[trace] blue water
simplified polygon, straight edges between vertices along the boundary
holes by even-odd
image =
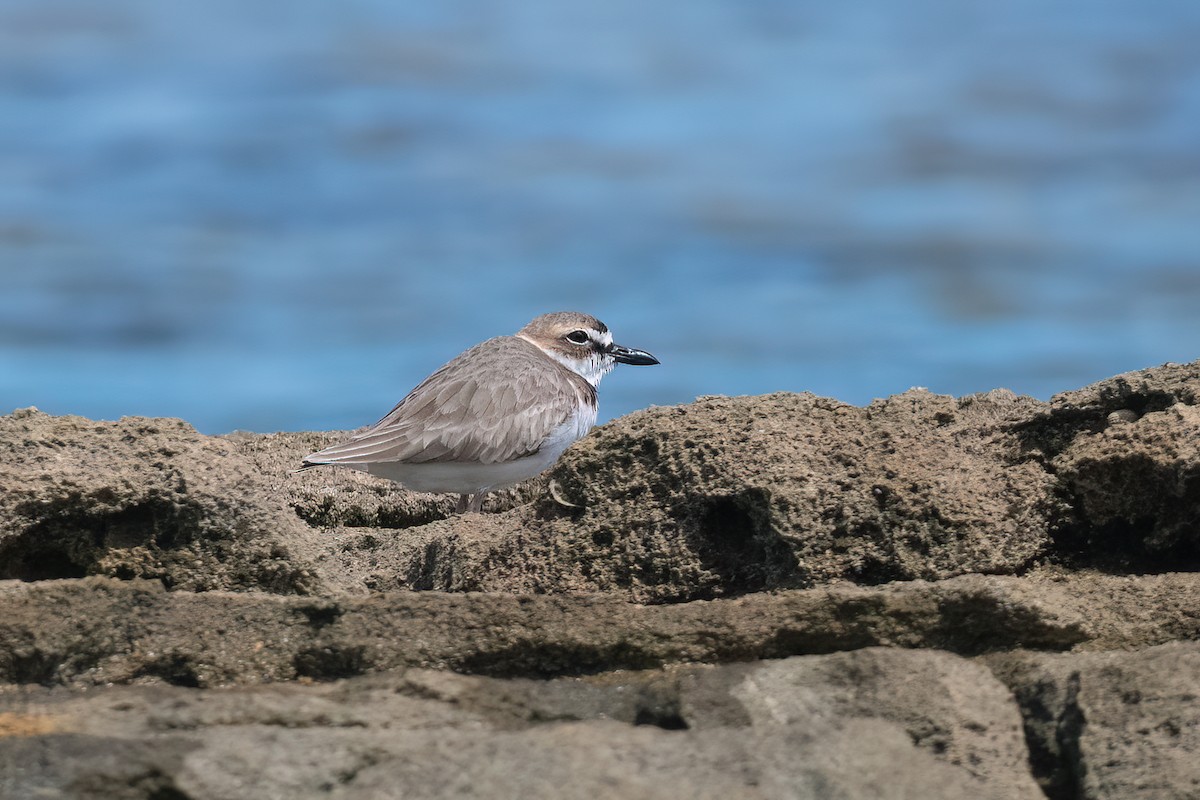
[[[809,390],[858,404],[917,385],[957,395],[1002,386],[1041,397],[1130,369],[1200,356],[1200,2],[920,1],[831,3],[736,0],[678,3],[461,0],[447,3],[109,0],[5,0],[0,6],[0,414],[21,405],[106,419],[128,414],[183,416],[203,431],[351,428],[374,420],[428,372],[475,341],[515,330],[541,311],[578,308],[606,320],[621,343],[654,351],[662,367],[617,369],[602,385],[601,418],[705,395]]]

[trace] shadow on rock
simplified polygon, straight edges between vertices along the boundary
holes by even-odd
[[[1038,453],[1057,482],[1056,491],[1066,509],[1054,527],[1051,557],[1064,563],[1129,573],[1200,568],[1200,404],[1200,361],[1184,365],[1170,365],[1119,376],[1079,390],[1054,397],[1046,410],[1012,428],[1029,453]]]

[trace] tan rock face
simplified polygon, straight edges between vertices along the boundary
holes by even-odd
[[[310,434],[201,436],[180,421],[133,419],[101,423],[24,411],[1,419],[0,570],[9,577],[75,577],[87,574],[160,578],[174,588],[309,592],[415,589],[510,591],[617,591],[639,601],[667,602],[818,585],[842,579],[866,585],[890,580],[935,579],[974,572],[1015,574],[1044,559],[1160,563],[1167,568],[1200,552],[1200,426],[1194,401],[1197,368],[1190,364],[1125,376],[1042,403],[1001,391],[959,399],[914,390],[860,409],[806,394],[704,399],[685,406],[647,409],[604,426],[570,450],[545,479],[495,499],[491,514],[449,518],[452,499],[407,492],[386,481],[333,469],[290,474],[300,456],[333,437]]]
[[[1001,391],[957,399],[915,390],[859,408],[804,394],[712,399],[635,413],[603,427],[572,448],[544,478],[490,500],[487,514],[451,517],[452,498],[416,494],[353,471],[290,471],[337,434],[200,435],[180,420],[93,421],[23,410],[0,418],[0,579],[0,620],[0,797],[381,797],[401,787],[413,797],[663,797],[1194,797],[1200,789],[1195,717],[1200,604],[1200,362],[1133,372],[1042,402]]]
[[[104,574],[121,578],[150,577],[177,589],[255,588],[278,592],[307,592],[320,585],[311,565],[297,550],[314,535],[276,498],[280,477],[261,474],[225,439],[203,436],[180,420],[128,418],[115,422],[98,422],[76,417],[53,417],[26,409],[0,419],[0,576],[30,580]]]
[[[1085,388],[1056,396],[1046,410],[1018,427],[1022,437],[1046,457],[1048,469],[1056,476],[1058,493],[1072,506],[1057,524],[1055,549],[1067,560],[1117,569],[1174,569],[1198,562],[1200,550],[1200,361],[1182,365],[1171,365],[1118,376]]]
[[[702,399],[692,405],[639,412],[603,428],[564,458],[551,475],[585,510],[555,528],[557,537],[588,538],[617,555],[602,562],[613,582],[654,600],[663,586],[681,582],[684,596],[710,596],[845,580],[865,583],[918,578],[932,579],[970,572],[1016,572],[1045,550],[1054,502],[1050,477],[1034,460],[1020,453],[1004,425],[1035,410],[1037,402],[1002,392],[959,400],[915,390],[863,409],[808,395]]]
[[[339,575],[358,574],[370,589],[411,588],[452,590],[619,591],[641,601],[667,602],[847,580],[868,584],[897,579],[933,579],[972,572],[1014,573],[1046,553],[1053,518],[1062,506],[1038,454],[1027,452],[1008,428],[1044,406],[1002,391],[960,400],[914,391],[862,409],[807,395],[704,399],[690,405],[639,412],[607,425],[570,450],[544,481],[554,485],[507,512],[490,516],[454,518],[406,530],[340,530],[343,546],[336,555]],[[340,475],[319,476],[335,505],[361,490]]]
[[[1067,450],[1053,461],[1061,480],[1071,486],[1079,505],[1079,515],[1088,527],[1109,536],[1125,538],[1125,549],[1148,557],[1163,556],[1199,543],[1197,512],[1200,507],[1200,407],[1176,404],[1162,411],[1151,413],[1129,423],[1106,427],[1103,431],[1081,433]]]

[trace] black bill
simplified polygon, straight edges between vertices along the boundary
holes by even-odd
[[[649,353],[641,350],[633,349],[614,344],[607,350],[616,362],[633,365],[655,365],[660,364],[659,360]]]

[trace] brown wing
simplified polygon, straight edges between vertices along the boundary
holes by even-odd
[[[556,369],[547,369],[546,357],[535,345],[514,336],[493,338],[467,351],[431,374],[376,424],[345,442],[314,453],[305,462],[324,464],[356,464],[380,462],[455,462],[502,463],[535,453],[549,433],[568,419],[578,406],[580,391],[595,391],[581,378],[555,362]]]

